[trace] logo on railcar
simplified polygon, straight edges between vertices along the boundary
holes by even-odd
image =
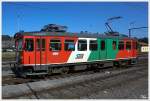
[[[77,54],[75,59],[82,59],[84,55],[85,54]]]
[[[59,55],[59,53],[57,52],[53,52],[52,55]]]

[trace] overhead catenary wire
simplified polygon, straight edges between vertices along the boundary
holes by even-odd
[[[149,27],[136,27],[128,29],[129,31],[129,37],[131,37],[131,31],[134,30],[141,29],[145,29]]]

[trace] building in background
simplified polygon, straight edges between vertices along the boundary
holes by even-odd
[[[143,42],[139,42],[140,52],[149,52],[149,49],[148,44]]]
[[[2,35],[2,51],[5,52],[9,51],[10,52],[15,51],[15,42],[14,38],[9,36],[10,35]]]

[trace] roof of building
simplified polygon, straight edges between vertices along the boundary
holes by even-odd
[[[148,46],[148,44],[144,42],[138,42],[139,45],[144,46]]]

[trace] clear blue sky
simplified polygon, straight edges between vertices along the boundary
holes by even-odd
[[[59,24],[68,26],[68,31],[71,32],[78,32],[83,31],[94,32],[98,32],[102,33],[106,31],[106,28],[104,24],[108,18],[116,16],[121,16],[124,18],[114,21],[112,24],[112,28],[120,33],[128,35],[128,29],[130,26],[135,27],[148,26],[148,3],[146,2],[97,2],[93,3],[89,2],[69,2],[71,3],[63,2],[48,2],[44,3],[38,2],[3,2],[2,5],[2,34],[7,34],[13,36],[18,30],[31,31],[38,31],[45,25],[51,23]],[[147,30],[137,30],[135,31],[134,31],[132,36],[141,37],[148,36],[147,34]],[[129,25],[131,24],[129,23],[134,22],[134,24]]]

